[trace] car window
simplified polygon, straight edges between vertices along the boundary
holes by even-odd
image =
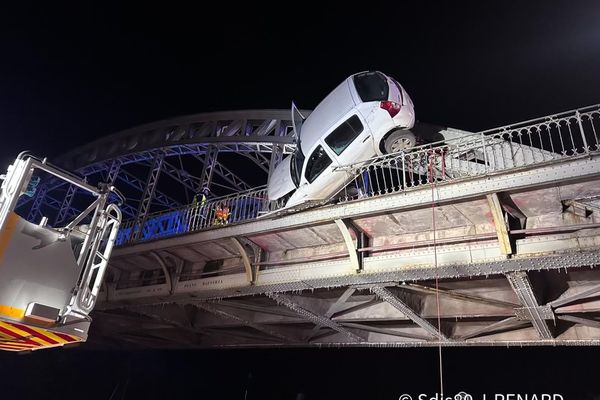
[[[300,182],[302,168],[305,158],[299,145],[295,151],[292,155],[291,164],[291,174],[292,180],[295,186],[298,187]]]
[[[327,154],[324,149],[320,144],[312,154],[308,160],[305,176],[308,182],[312,183],[327,167],[331,165],[332,161]]]
[[[378,72],[365,72],[367,73],[356,74],[353,79],[356,89],[360,97],[363,102],[378,101],[383,101],[388,100],[389,92],[389,88],[386,77]]]
[[[300,144],[300,140],[301,130],[303,124],[306,118],[304,116],[297,107],[295,103],[293,101],[292,104],[291,113],[292,121],[292,125],[298,146]]]
[[[400,93],[400,95],[401,101],[403,105],[405,104],[403,95],[403,91],[401,86],[396,79],[392,78],[391,78],[394,83],[398,89]]]
[[[357,115],[353,115],[328,135],[325,141],[330,148],[334,151],[336,155],[340,155],[364,129],[363,125]]]

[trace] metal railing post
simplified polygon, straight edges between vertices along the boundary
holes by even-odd
[[[488,168],[487,152],[485,140],[486,136],[482,133],[481,132],[482,145],[482,149],[484,158],[485,174],[489,173]],[[492,145],[493,147],[493,142]]]
[[[579,126],[580,132],[583,142],[585,153],[589,153],[589,148],[585,134],[580,113],[578,109],[575,113],[576,118]]]

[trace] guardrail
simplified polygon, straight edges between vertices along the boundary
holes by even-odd
[[[345,201],[397,192],[427,184],[447,182],[571,158],[600,151],[600,104],[579,109],[480,132],[451,140],[420,146],[407,153],[397,153],[375,158],[363,162],[336,168],[347,173],[349,183],[338,197]]]
[[[346,171],[348,184],[341,193],[336,194],[337,201],[346,201],[398,192],[429,184],[453,181],[577,157],[600,151],[600,104],[480,132],[450,140],[419,146],[406,153],[401,152],[387,155],[351,165],[336,167],[336,171]],[[268,202],[265,186],[254,189],[210,200],[203,204],[194,204],[178,209],[149,215],[143,227],[136,226],[135,221],[128,221],[122,224],[115,245],[133,244],[136,230],[143,229],[136,241],[145,241],[256,219],[261,215],[281,209],[285,205],[282,201]]]
[[[262,186],[254,189],[222,197],[211,199],[203,203],[199,202],[181,208],[168,211],[149,214],[142,228],[133,220],[127,221],[121,225],[116,244],[123,245],[138,241],[144,241],[197,231],[216,226],[220,226],[254,219],[272,209],[277,209],[280,205],[275,202],[269,202],[267,198],[266,187]],[[135,233],[141,228],[138,239],[134,241]]]

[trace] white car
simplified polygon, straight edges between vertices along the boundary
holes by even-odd
[[[284,159],[275,169],[269,178],[268,187],[268,200],[280,200],[285,203],[285,209],[308,201],[325,200],[336,194],[347,184],[348,178],[344,172],[334,171],[335,167],[363,161],[378,155],[395,152],[413,147],[416,143],[416,137],[408,130],[414,126],[415,120],[414,106],[408,94],[396,80],[378,71],[370,71],[355,74],[347,78],[324,99],[318,105],[306,119],[302,118],[293,105],[292,118],[297,139],[297,148],[295,153]]]

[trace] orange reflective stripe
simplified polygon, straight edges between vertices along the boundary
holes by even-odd
[[[0,330],[3,334],[11,336],[10,337],[10,342],[13,343],[24,343],[29,344],[34,346],[38,346],[41,344],[37,342],[32,340],[28,337],[24,337],[19,334],[12,331],[2,326],[0,326]]]
[[[74,343],[83,341],[80,337],[74,336],[59,332],[54,332],[43,328],[39,328],[13,322],[0,321],[0,350],[20,350],[46,348],[60,346],[67,344]]]
[[[20,319],[24,317],[25,313],[25,310],[1,304],[0,305],[0,315],[3,315],[12,318],[16,319]]]
[[[10,324],[15,332],[23,332],[23,334],[28,336],[32,340],[41,344],[42,345],[54,345],[59,344],[63,340],[57,341],[49,337],[45,334],[45,330],[35,328],[25,325],[18,324],[14,323],[10,323]]]
[[[46,334],[51,334],[61,339],[65,343],[71,343],[83,341],[80,337],[66,334],[64,333],[56,332],[46,331]]]
[[[42,333],[47,337],[59,343],[67,343],[76,342],[80,340],[79,338],[69,335],[58,333],[53,332],[48,330],[43,330]]]
[[[15,339],[12,339],[16,342],[21,342],[31,344],[37,346],[44,346],[47,344],[42,340],[35,337],[29,333],[18,328],[9,323],[3,322],[5,321],[0,321],[0,330],[6,335],[10,335]]]
[[[80,342],[81,338],[69,335],[56,333],[52,333],[46,330],[42,330],[46,339],[43,339],[32,335],[25,337],[22,336],[22,330],[13,327],[14,330],[9,332],[14,336],[11,337],[6,334],[9,328],[5,325],[0,327],[0,331],[4,331],[3,337],[0,341],[0,350],[11,351],[33,350],[61,346],[73,343]],[[42,336],[41,334],[36,331],[36,335]],[[34,328],[28,327],[26,328],[30,330]]]
[[[0,350],[14,351],[18,351],[29,350],[33,349],[34,347],[22,344],[16,343],[1,343],[0,341]]]
[[[16,213],[12,212],[7,215],[6,223],[4,229],[0,233],[0,262],[1,262],[5,251],[9,244],[14,230],[15,230],[19,221],[19,217]]]

